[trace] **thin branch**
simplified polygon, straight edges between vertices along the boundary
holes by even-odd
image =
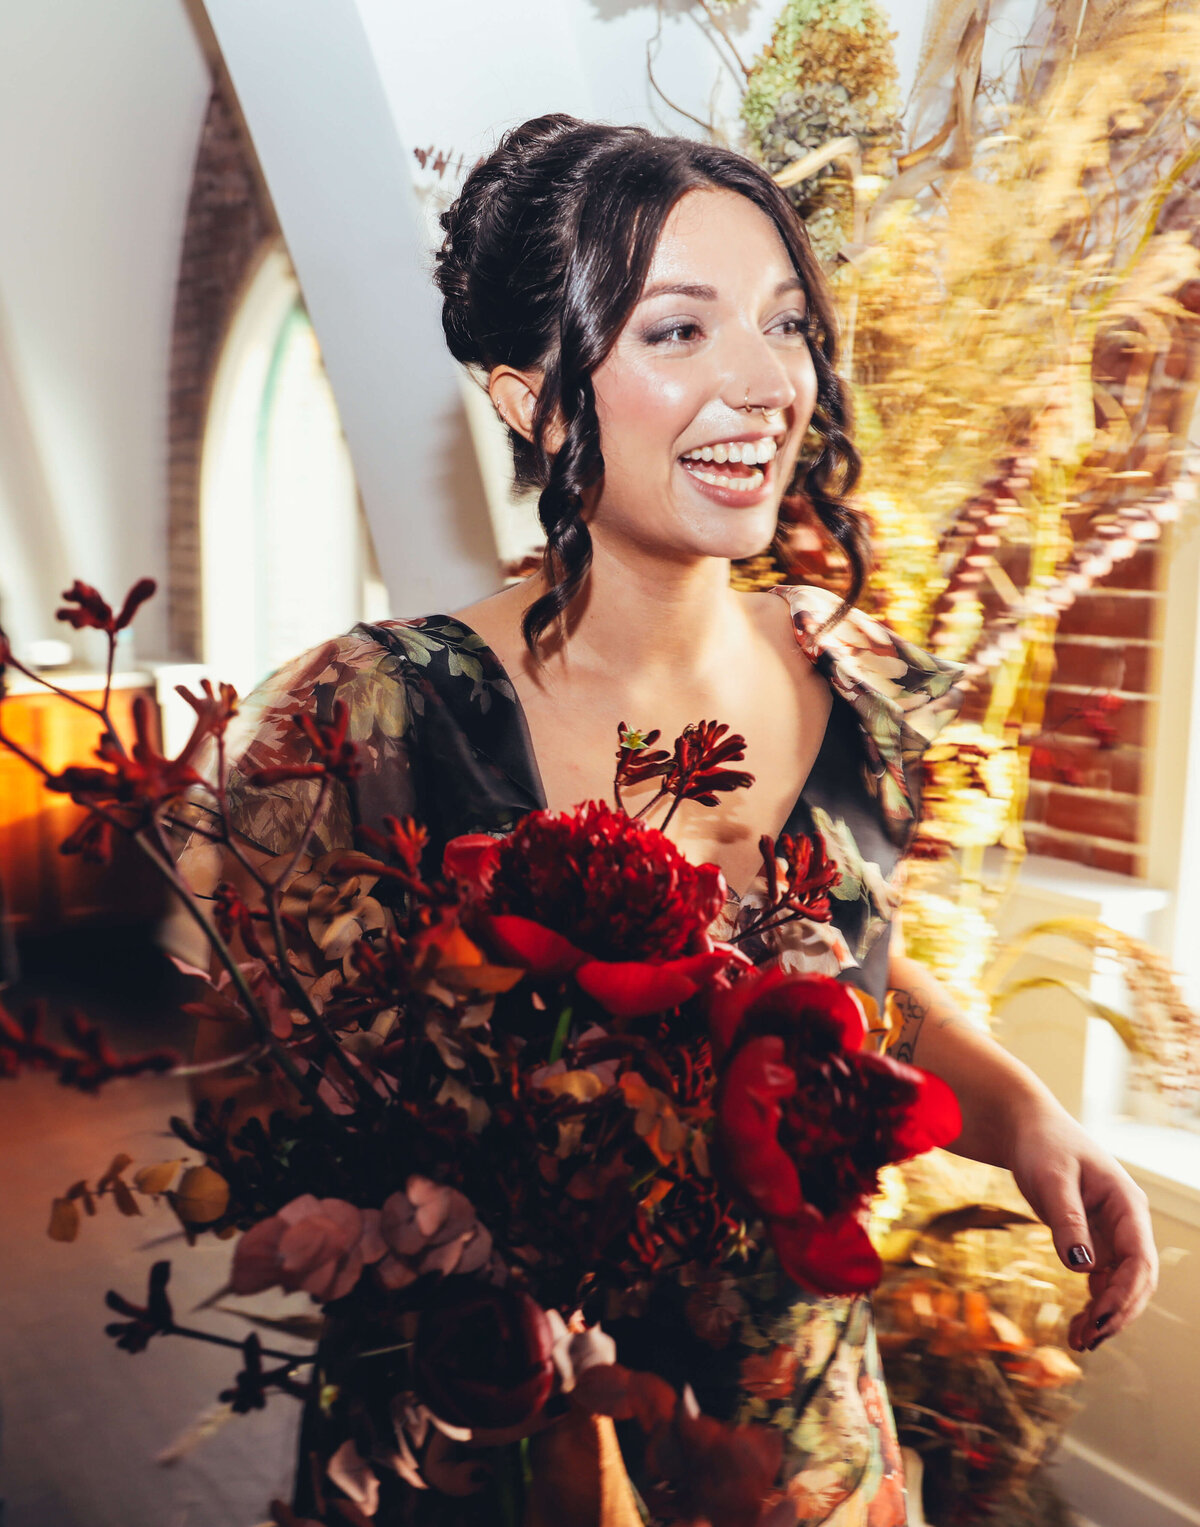
[[[80,696],[60,687],[39,673],[29,668],[10,651],[6,658],[6,665],[48,691],[87,711],[101,720],[107,720],[104,710],[85,700]]]
[[[44,780],[48,780],[53,777],[52,772],[39,760],[12,739],[0,728],[0,745],[15,754],[41,775]]]
[[[712,123],[706,123],[672,101],[659,86],[655,78],[652,65],[652,47],[660,40],[662,25],[662,9],[661,0],[658,0],[658,23],[655,34],[646,44],[646,64],[647,74],[651,87],[668,107],[694,123],[706,132],[710,137],[714,135],[714,129]]]
[[[104,720],[109,733],[116,739],[116,733],[111,721],[110,710],[110,704],[113,672],[115,663],[117,637],[115,632],[107,632],[108,649],[103,697],[100,708],[100,713]]]
[[[725,26],[711,7],[708,0],[698,0],[711,25],[721,36],[745,78],[750,78],[751,72],[741,57],[728,31]]]
[[[217,782],[214,792],[224,836],[221,841],[259,888],[272,930],[277,965],[268,968],[272,976],[303,1014],[326,1055],[343,1059],[345,1052],[300,982],[290,961],[282,919],[281,902],[282,889],[290,879],[308,845],[327,798],[328,776],[323,779],[321,789],[300,839],[298,847],[283,874],[274,882],[268,880],[236,841],[237,835],[230,819],[226,782],[224,735],[219,733],[217,740],[218,759]],[[342,1068],[349,1073],[360,1100],[377,1110],[380,1100],[365,1076],[354,1066],[347,1063]]]
[[[185,909],[201,930],[228,973],[261,1040],[269,1049],[273,1058],[290,1081],[315,1109],[328,1112],[331,1118],[337,1118],[320,1097],[316,1086],[297,1066],[285,1047],[277,1040],[268,1021],[252,993],[244,975],[228,945],[213,922],[204,913],[177,871],[169,853],[157,852],[139,830],[131,835],[139,850],[155,865],[179,898]]]
[[[168,1074],[172,1078],[187,1078],[208,1075],[250,1063],[266,1056],[270,1053],[265,1045],[259,1044],[234,1055],[207,1062],[185,1064],[172,1068]]]
[[[173,1321],[159,1333],[165,1335],[172,1334],[244,1351],[244,1342],[176,1324]],[[312,1354],[301,1354],[260,1347],[261,1356],[278,1359],[286,1363],[289,1369],[306,1365],[312,1361]]]

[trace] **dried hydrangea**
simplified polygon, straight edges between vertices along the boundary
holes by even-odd
[[[859,142],[864,173],[887,173],[900,140],[898,72],[886,19],[876,0],[790,0],[778,18],[773,39],[752,68],[741,110],[754,150],[773,175],[836,138],[851,135]],[[808,225],[813,245],[821,259],[830,262],[849,236],[853,209],[851,192],[840,165],[828,165],[787,191]]]

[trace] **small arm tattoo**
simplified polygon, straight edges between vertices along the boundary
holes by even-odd
[[[898,1061],[909,1064],[913,1063],[917,1043],[923,1026],[931,1011],[930,1003],[919,994],[903,989],[894,989],[893,994],[893,1009],[900,1023],[900,1032],[896,1041],[890,1048],[891,1055]]]

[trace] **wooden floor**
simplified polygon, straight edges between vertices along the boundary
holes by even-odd
[[[167,1337],[136,1356],[120,1351],[105,1333],[104,1293],[112,1287],[141,1303],[150,1264],[164,1255],[174,1264],[170,1292],[178,1316],[190,1310],[225,1282],[229,1244],[202,1241],[189,1250],[168,1208],[149,1209],[144,1219],[122,1219],[108,1199],[72,1245],[53,1242],[46,1235],[50,1199],[80,1177],[96,1178],[119,1149],[141,1162],[174,1158],[178,1144],[164,1132],[168,1116],[186,1109],[182,1084],[152,1079],[116,1083],[93,1099],[64,1089],[43,1075],[0,1082],[0,1524],[4,1527],[250,1527],[267,1519],[270,1496],[288,1493],[299,1405],[283,1396],[272,1397],[265,1412],[236,1418],[182,1461],[165,1468],[154,1460],[233,1380],[239,1354],[197,1342]],[[119,1048],[186,1042],[172,1013],[170,978],[145,979],[137,944],[90,947],[81,985],[93,987],[93,1008],[108,1012]],[[25,984],[61,1002],[80,991],[80,968],[49,955]],[[189,1323],[241,1340],[247,1328],[234,1317],[206,1310]],[[310,1307],[304,1295],[287,1306]]]

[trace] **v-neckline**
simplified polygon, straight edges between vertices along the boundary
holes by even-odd
[[[477,644],[476,652],[485,654],[494,667],[496,677],[506,685],[512,696],[513,717],[518,728],[522,757],[530,778],[520,782],[535,801],[537,810],[549,810],[543,778],[534,748],[527,714],[519,692],[504,664],[495,650],[476,629],[457,615],[440,615],[426,618],[442,621],[458,627]],[[805,804],[808,787],[822,764],[834,732],[834,719],[839,697],[831,684],[831,700],[820,742],[809,769],[783,824],[774,835],[775,842],[790,830],[797,814]],[[819,671],[815,656],[808,651],[793,620],[792,627],[798,653]],[[754,881],[740,893],[733,890],[726,879],[727,900],[739,904],[753,887]],[[782,592],[774,587],[768,593]]]

